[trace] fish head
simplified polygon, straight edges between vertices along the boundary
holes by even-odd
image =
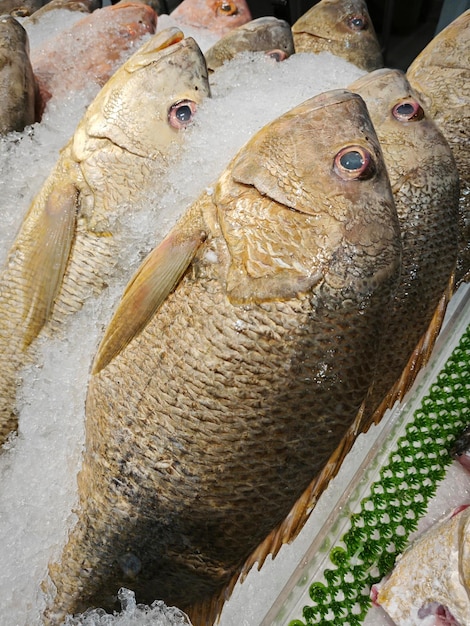
[[[180,22],[185,23],[198,28],[206,28],[212,32],[221,36],[251,20],[251,14],[246,0],[183,0],[171,13],[171,17]]]
[[[468,51],[468,44],[470,37],[470,9],[462,14],[433,38],[412,63],[407,71],[407,77],[410,83],[422,99],[423,104],[432,116],[438,120],[445,120],[455,116],[468,119],[469,115],[470,85],[470,57]]]
[[[285,21],[272,16],[266,16],[258,18],[240,26],[226,34],[205,53],[206,61],[209,69],[213,70],[243,51],[265,52],[278,60],[283,60],[295,52],[292,31],[290,25]]]
[[[297,20],[292,27],[296,52],[318,52],[327,51],[344,58],[361,68],[370,71],[383,66],[382,54],[378,40],[364,0],[321,0]]]
[[[349,289],[353,281],[358,294],[369,290],[386,276],[395,279],[401,252],[397,214],[379,143],[363,100],[357,95],[344,90],[334,90],[307,100],[259,131],[236,156],[219,180],[214,193],[218,221],[232,259],[227,282],[227,292],[232,302],[240,303],[288,297],[300,291],[307,291],[316,285],[328,283],[328,288]],[[367,250],[365,257],[359,250]]]
[[[449,145],[430,115],[426,112],[417,93],[413,90],[402,71],[394,69],[379,69],[364,76],[352,83],[348,88],[358,94],[365,100],[368,110],[381,144],[393,190],[396,192],[402,185],[408,187],[410,183],[421,193],[422,188],[435,189],[443,183],[444,177],[455,179],[457,175],[456,168]]]
[[[11,15],[6,14],[0,16],[0,53],[2,60],[5,55],[11,54],[12,51],[23,51],[29,54],[29,41],[27,32],[23,26]]]
[[[210,92],[205,61],[201,51],[192,38],[186,38],[178,28],[172,27],[159,32],[147,41],[114,75],[106,84],[90,106],[74,138],[74,153],[78,161],[86,158],[90,139],[106,139],[123,150],[142,157],[157,158],[162,156],[172,141],[178,141],[182,131],[191,123],[198,106]]]
[[[157,15],[152,7],[142,2],[136,1],[125,1],[121,1],[93,12],[93,20],[100,19],[105,23],[112,23],[115,27],[115,36],[132,40],[147,33],[154,34],[157,21]]]

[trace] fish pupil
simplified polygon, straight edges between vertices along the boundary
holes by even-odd
[[[180,107],[179,107],[177,111],[176,112],[176,116],[179,121],[183,122],[187,122],[191,120],[192,113],[191,109],[188,105],[184,105]]]
[[[351,151],[346,153],[340,157],[340,162],[341,166],[350,171],[355,171],[360,169],[364,166],[364,161],[363,157],[359,152],[355,151]]]
[[[397,107],[397,110],[398,114],[405,116],[413,115],[415,110],[412,104],[408,103],[403,103]]]
[[[352,17],[348,22],[350,27],[354,30],[361,30],[365,29],[366,25],[366,23],[365,19],[359,16],[355,16],[357,17]]]

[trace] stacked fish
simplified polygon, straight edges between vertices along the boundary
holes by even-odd
[[[44,586],[47,602],[45,624],[60,624],[66,615],[97,606],[112,610],[120,587],[134,589],[138,601],[150,604],[157,596],[186,610],[195,624],[212,623],[237,576],[293,538],[354,441],[402,395],[425,362],[456,284],[468,278],[470,245],[468,207],[468,62],[462,66],[470,20],[467,11],[416,59],[407,76],[396,70],[381,69],[380,49],[364,1],[322,0],[291,28],[273,17],[251,21],[246,6],[223,1],[209,11],[220,39],[204,56],[195,42],[175,27],[155,33],[156,15],[148,6],[130,3],[107,8],[126,16],[126,32],[150,38],[114,72],[117,53],[82,68],[82,77],[96,67],[96,82],[104,86],[91,104],[24,219],[0,277],[0,431],[3,442],[16,427],[15,401],[20,368],[34,360],[37,338],[54,336],[91,295],[103,290],[120,265],[116,262],[125,238],[125,215],[148,187],[157,185],[171,146],[183,144],[185,130],[210,92],[209,81],[219,66],[243,50],[258,50],[280,61],[295,52],[313,54],[327,48],[370,72],[348,87],[314,96],[261,129],[239,150],[210,190],[205,190],[136,269],[118,303],[91,364],[86,409],[86,442],[80,475],[78,517],[59,561],[51,565]],[[1,22],[19,45],[28,103],[11,107],[24,118],[1,119],[3,134],[38,120],[68,72],[53,45],[28,63],[28,44],[22,28],[10,15]],[[184,0],[173,17],[192,21]],[[445,48],[447,70],[435,70]],[[0,84],[18,83],[17,73]],[[105,8],[93,11],[85,20],[101,15]],[[435,76],[446,88],[436,90]]]

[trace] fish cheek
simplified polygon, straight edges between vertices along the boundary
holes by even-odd
[[[321,242],[326,240],[326,225],[317,224],[318,217],[297,212],[262,195],[254,187],[238,184],[239,197],[226,204],[218,201],[219,222],[228,250],[230,259],[226,277],[227,296],[232,304],[248,304],[295,298],[299,293],[308,291],[322,279],[323,254]]]

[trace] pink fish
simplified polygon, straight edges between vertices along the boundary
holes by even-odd
[[[169,14],[178,21],[199,28],[205,28],[216,34],[222,36],[239,26],[248,22],[252,19],[250,11],[246,0],[184,0]]]
[[[64,94],[84,88],[91,80],[102,87],[124,59],[124,55],[130,56],[137,42],[146,34],[154,34],[156,27],[157,15],[151,7],[140,2],[122,2],[115,5],[101,8],[86,16],[48,41],[38,50],[32,50],[31,60],[41,96],[38,114],[39,119],[49,99],[54,95]]]

